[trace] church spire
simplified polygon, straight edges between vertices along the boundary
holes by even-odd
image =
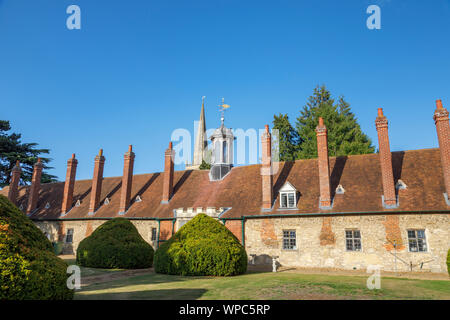
[[[207,145],[206,134],[205,111],[205,96],[203,96],[202,99],[202,104],[199,122],[197,132],[195,143],[193,165],[197,166],[201,165],[203,160],[204,160],[206,153]]]

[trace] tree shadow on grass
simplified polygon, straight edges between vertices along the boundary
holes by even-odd
[[[146,299],[151,300],[195,300],[200,298],[209,290],[205,289],[160,289],[158,290],[150,290],[128,291],[118,292],[104,293],[84,295],[85,294],[77,294],[75,297],[76,300],[142,300]]]

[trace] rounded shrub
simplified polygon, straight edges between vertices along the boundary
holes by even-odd
[[[0,194],[0,300],[20,300],[29,299],[38,300],[73,299],[73,290],[69,290],[66,283],[68,278],[67,269],[68,265],[54,254],[52,245],[42,232],[14,205],[5,197]]]
[[[128,220],[124,218],[114,218],[101,225],[88,237],[82,240],[79,245],[77,251],[77,264],[87,267],[113,269],[113,268],[128,269],[148,268],[152,266],[154,253],[152,246],[145,241],[138,232],[135,226]]]
[[[155,254],[155,271],[161,273],[179,275],[208,276],[230,276],[245,273],[247,269],[247,255],[244,247],[240,244],[238,239],[221,223],[214,219],[204,214],[199,214],[187,223],[169,240],[161,244]]]

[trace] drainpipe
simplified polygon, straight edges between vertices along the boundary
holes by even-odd
[[[176,221],[176,218],[173,218],[172,223],[172,237],[174,234],[174,229]]]
[[[242,244],[245,249],[245,218],[246,217],[242,216],[241,221],[242,237]]]
[[[159,248],[160,236],[160,221],[162,220],[157,219],[158,225],[157,240],[157,249]]]

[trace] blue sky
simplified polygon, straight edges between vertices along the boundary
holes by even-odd
[[[202,96],[207,96],[206,123],[208,128],[219,126],[218,102],[222,96],[231,107],[226,116],[226,124],[234,128],[260,128],[271,123],[275,113],[288,113],[293,123],[299,111],[317,84],[325,84],[335,96],[344,95],[364,130],[377,146],[374,123],[377,107],[383,107],[390,122],[391,150],[402,150],[438,147],[433,118],[436,98],[442,98],[445,107],[450,105],[450,1],[375,0],[343,1],[327,0],[315,1],[189,0],[131,1],[81,0],[0,0],[0,93],[1,119],[10,120],[14,130],[23,134],[23,142],[39,142],[40,146],[51,149],[53,173],[64,180],[67,160],[74,152],[79,160],[77,179],[89,179],[92,174],[94,157],[102,147],[106,158],[105,177],[122,175],[123,154],[132,143],[136,154],[135,173],[160,172],[163,168],[163,154],[174,128],[188,128],[193,134],[193,121],[199,117]],[[66,25],[66,7],[76,3],[81,9],[82,30],[67,30]],[[381,30],[369,30],[366,26],[366,9],[371,3],[381,6]]]

